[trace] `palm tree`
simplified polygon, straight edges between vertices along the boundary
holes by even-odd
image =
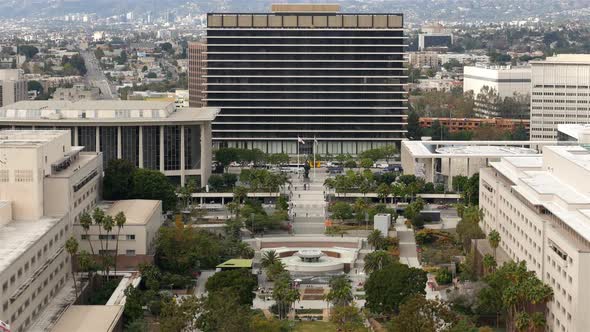
[[[530,315],[530,323],[532,331],[543,331],[546,326],[546,320],[545,316],[543,312],[535,312]]]
[[[104,211],[97,207],[97,208],[94,209],[92,217],[94,221],[94,222],[98,227],[99,234],[99,238],[101,249],[101,251],[104,251],[104,248],[102,238],[102,226],[105,216]]]
[[[376,271],[381,269],[385,266],[394,262],[393,257],[387,252],[382,250],[378,250],[373,252],[366,255],[364,259],[364,270],[366,274],[369,274]]]
[[[79,246],[77,240],[72,236],[67,240],[65,244],[66,250],[70,255],[71,271],[74,284],[76,300],[78,297],[78,292],[75,275],[74,268],[74,255],[76,255]]]
[[[325,297],[326,301],[330,302],[335,306],[346,306],[350,304],[353,300],[352,287],[349,280],[347,276],[343,275],[331,278],[330,283],[329,282],[330,290]]]
[[[237,249],[239,257],[248,259],[253,258],[255,253],[253,248],[246,243],[244,242],[240,242],[237,244],[238,248]]]
[[[520,332],[524,332],[528,330],[531,325],[531,318],[527,312],[521,312],[516,315],[515,323],[516,331]]]
[[[492,255],[486,254],[483,258],[483,265],[486,272],[487,273],[493,272],[497,265],[497,263],[495,259]]]
[[[261,266],[264,268],[274,264],[280,260],[279,256],[275,250],[270,250],[264,252],[261,259]]]
[[[114,221],[112,217],[108,215],[104,217],[104,219],[102,225],[106,233],[106,242],[104,260],[106,270],[107,280],[109,279],[110,254],[109,249],[109,239],[110,233],[113,229],[114,225]],[[117,254],[115,251],[115,255]]]
[[[490,244],[490,245],[493,249],[493,257],[495,258],[497,257],[496,254],[497,249],[501,240],[501,237],[498,231],[496,230],[492,230],[488,235],[488,240]]]
[[[85,235],[90,247],[92,255],[94,256],[94,252],[92,242],[90,238],[88,233],[90,228],[92,225],[92,218],[88,213],[84,212],[80,217],[79,221],[84,231]]]
[[[381,231],[377,229],[375,229],[368,235],[367,240],[367,242],[375,249],[379,249],[383,245],[384,239],[383,235]]]
[[[117,213],[114,220],[117,228],[116,246],[114,262],[115,276],[117,273],[117,266],[118,248],[120,232],[122,228],[125,224],[126,222],[126,218],[125,214],[121,211],[122,212]]]
[[[378,197],[381,203],[385,203],[386,198],[390,195],[391,191],[391,190],[390,186],[385,183],[381,183],[377,188],[376,190],[377,190]]]

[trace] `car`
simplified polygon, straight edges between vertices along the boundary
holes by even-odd
[[[342,166],[329,166],[326,172],[330,174],[339,174],[343,172],[344,171],[344,167]]]
[[[383,169],[387,169],[389,166],[389,164],[385,163],[376,163],[372,166],[375,168]]]

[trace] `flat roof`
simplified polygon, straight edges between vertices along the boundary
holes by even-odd
[[[113,202],[106,210],[105,213],[110,216],[115,217],[117,213],[122,212],[126,215],[126,225],[143,225],[147,224],[157,210],[158,206],[160,206],[160,200],[152,200],[134,199],[132,200],[121,200]]]
[[[540,153],[536,150],[529,147],[532,146],[542,146],[556,143],[549,141],[438,141],[426,140],[424,141],[402,141],[402,145],[410,151],[413,158],[450,158],[473,157],[492,158],[509,157],[517,155],[534,155]]]
[[[575,64],[586,64],[590,65],[590,54],[558,54],[558,55],[547,57],[546,60],[538,60],[532,61],[529,63],[538,64],[550,64],[554,63]]]
[[[251,259],[231,259],[227,261],[218,265],[217,264],[217,268],[251,268],[253,260]]]
[[[4,272],[11,264],[30,249],[34,245],[50,230],[57,224],[58,224],[63,217],[41,217],[41,219],[28,221],[20,220],[14,220],[0,226],[0,272]]]
[[[472,145],[468,146],[447,146],[435,149],[436,154],[451,155],[461,154],[464,155],[511,155],[538,154],[538,151],[533,149],[527,148],[518,147],[500,146],[483,146]]]
[[[124,306],[120,305],[71,305],[63,314],[51,331],[57,332],[61,332],[65,331],[70,332],[108,332],[115,331],[118,323],[122,315]]]
[[[0,131],[0,146],[3,147],[36,147],[44,145],[63,135],[69,134],[69,131],[65,130],[18,130],[4,129]]]
[[[576,139],[580,140],[580,134],[583,133],[590,133],[590,124],[558,124],[558,131]]]

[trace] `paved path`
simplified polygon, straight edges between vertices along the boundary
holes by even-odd
[[[324,170],[318,169],[314,178],[312,169],[310,172],[310,179],[303,179],[303,176],[293,175],[291,178],[291,215],[293,219],[293,229],[295,234],[323,234],[325,229],[324,225],[326,205],[324,197],[324,188],[323,184],[327,175]]]
[[[208,279],[210,277],[215,274],[215,271],[211,270],[206,270],[208,271],[202,271],[197,281],[196,287],[195,287],[194,291],[194,295],[199,297],[202,296],[206,294],[205,286]]]
[[[401,262],[411,267],[421,268],[416,249],[416,244],[414,235],[414,231],[412,229],[408,229],[402,224],[398,228],[398,236],[400,243],[400,262]]]

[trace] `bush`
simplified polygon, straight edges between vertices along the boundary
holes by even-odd
[[[439,269],[436,274],[435,278],[438,284],[442,285],[446,285],[451,283],[452,281],[452,276],[450,272],[447,269],[443,268],[444,269]]]
[[[433,234],[432,230],[428,229],[423,229],[419,231],[415,234],[416,243],[420,245],[431,243],[435,241],[436,239],[435,235]]]

